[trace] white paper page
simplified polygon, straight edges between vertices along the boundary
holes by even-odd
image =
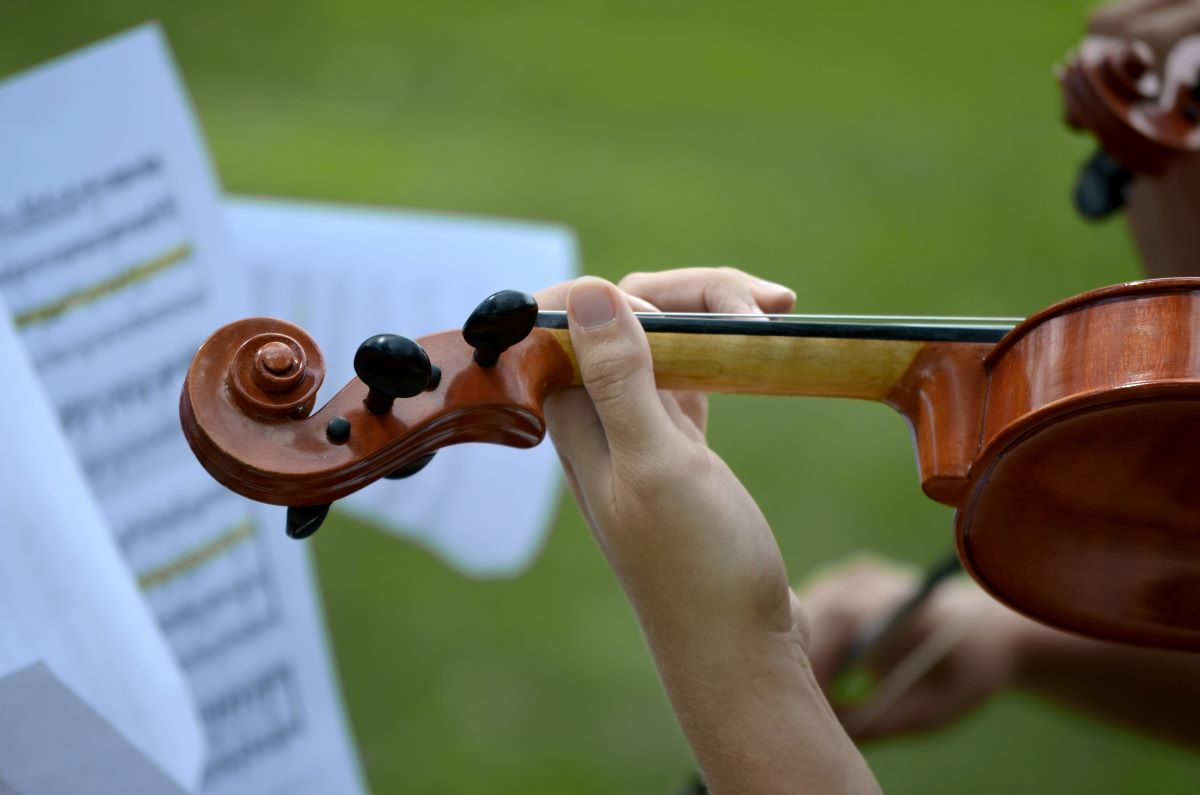
[[[352,360],[358,344],[375,333],[396,333],[412,338],[460,326],[483,298],[500,289],[536,290],[573,277],[576,271],[576,247],[571,231],[559,225],[307,203],[238,198],[227,201],[226,214],[236,255],[249,277],[253,313],[290,319],[310,332],[325,355],[327,374],[317,405],[334,395],[353,375]],[[338,503],[399,534],[418,540],[464,571],[477,576],[510,576],[527,565],[539,549],[559,494],[559,464],[549,441],[530,451],[480,444],[443,448],[428,467],[408,480],[378,482]]]
[[[186,793],[64,683],[44,664],[38,663],[0,677],[0,795],[9,792],[19,795],[78,795],[82,793],[119,793],[123,795],[182,795]]]
[[[303,549],[284,550],[258,529],[246,501],[217,485],[196,462],[179,429],[178,394],[187,365],[203,338],[243,310],[230,307],[236,275],[230,268],[216,184],[182,88],[157,27],[145,27],[0,83],[0,289],[112,531],[191,687],[208,740],[204,793],[355,793],[362,788],[327,656],[305,654],[325,644],[311,581],[294,559]]]
[[[187,685],[133,582],[41,388],[7,318],[0,318],[0,367],[6,375],[0,393],[0,437],[6,441],[0,461],[0,676],[40,660],[126,737],[185,788],[197,784],[204,757],[203,738]],[[0,708],[0,736],[13,729],[14,716]]]

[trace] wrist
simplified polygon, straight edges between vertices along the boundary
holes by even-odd
[[[726,637],[727,644],[710,643],[682,651],[675,645],[664,647],[648,637],[658,672],[681,727],[712,792],[767,793],[794,793],[798,781],[807,782],[815,792],[878,793],[871,773],[826,700],[805,653],[802,633],[793,630],[781,633],[758,632]]]
[[[1004,619],[1006,644],[1010,659],[1008,685],[1028,689],[1038,680],[1047,660],[1053,659],[1060,655],[1063,642],[1071,640],[1067,635],[1002,607],[1007,613]]]

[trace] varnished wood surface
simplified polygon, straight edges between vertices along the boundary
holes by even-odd
[[[1200,292],[1196,279],[1150,280],[1091,292],[1041,311],[1012,333],[988,356],[989,386],[981,449],[970,469],[971,492],[957,518],[957,534],[964,565],[987,590],[1021,612],[1056,626],[1099,637],[1176,648],[1200,648],[1200,607],[1183,599],[1200,593],[1200,469],[1195,462],[1200,436]]]
[[[200,461],[219,482],[255,500],[284,505],[322,504],[341,497],[450,443],[487,442],[527,448],[540,442],[545,432],[541,405],[548,392],[581,382],[567,331],[539,329],[503,355],[502,365],[483,369],[472,363],[472,351],[455,331],[420,339],[431,359],[442,368],[443,378],[437,389],[395,403],[390,412],[378,416],[364,409],[367,387],[355,378],[312,417],[307,417],[319,379],[292,377],[298,391],[266,393],[246,368],[262,358],[257,347],[278,345],[282,338],[306,352],[302,359],[310,371],[323,369],[320,353],[300,329],[284,321],[258,318],[223,327],[201,347],[190,370],[181,399],[181,415],[186,434]],[[654,334],[651,343],[657,381],[662,388],[764,394],[837,396],[883,400],[925,343],[900,341]],[[325,428],[336,415],[351,421],[351,437],[340,445],[327,439]]]
[[[907,341],[664,333],[648,334],[657,385],[664,389],[771,395],[843,397],[883,401],[926,343]],[[568,331],[549,330],[572,364],[572,384],[581,384]]]
[[[1154,64],[1147,48],[1134,42],[1089,36],[1064,71],[1061,79],[1067,123],[1096,137],[1100,147],[1130,172],[1132,178],[1125,198],[1127,219],[1146,271],[1150,276],[1200,275],[1200,264],[1195,253],[1200,245],[1200,225],[1195,220],[1200,212],[1200,128],[1195,121],[1200,114],[1200,93],[1195,88],[1200,80],[1200,39],[1193,37],[1181,41],[1171,52],[1160,77],[1153,75]]]
[[[781,395],[849,397],[887,402],[901,412],[913,427],[921,483],[928,496],[959,508],[956,531],[960,552],[969,571],[995,596],[1028,615],[1068,630],[1110,639],[1173,648],[1200,649],[1200,480],[1195,462],[1200,435],[1200,279],[1171,279],[1123,285],[1078,296],[1034,315],[997,344],[660,333],[648,335],[659,387]],[[490,367],[478,367],[459,331],[445,332],[418,340],[443,373],[437,387],[374,415],[365,408],[366,386],[355,379],[315,414],[308,416],[323,365],[304,332],[283,321],[252,319],[220,329],[196,354],[180,400],[185,434],[203,464],[220,482],[253,499],[292,506],[326,504],[452,443],[483,442],[530,447],[544,436],[543,401],[549,393],[580,382],[566,331],[537,328]],[[346,441],[331,441],[325,429],[335,415],[349,419],[352,430]]]
[[[1200,399],[1193,388],[1191,396],[1174,399],[1167,395],[1131,394],[1129,401],[1082,406],[1031,428],[979,463],[972,495],[957,517],[958,546],[965,567],[986,590],[1018,611],[1059,628],[1096,637],[1161,647],[1200,650],[1200,470],[1195,463],[1195,451],[1200,448]]]

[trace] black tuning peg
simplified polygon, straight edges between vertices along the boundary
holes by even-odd
[[[530,295],[520,291],[506,290],[495,293],[484,300],[470,315],[463,327],[463,337],[474,350],[474,362],[482,367],[494,367],[503,351],[527,338],[536,323],[538,312],[536,300]]]
[[[1123,207],[1126,203],[1132,175],[1122,164],[1102,150],[1097,150],[1082,166],[1078,175],[1074,193],[1074,203],[1079,213],[1089,220],[1096,221],[1102,220]]]
[[[369,338],[360,345],[355,355],[353,363],[356,375],[370,388],[365,403],[371,413],[380,414],[390,411],[394,399],[411,397],[437,388],[441,375],[440,369],[431,363],[424,349],[415,342],[399,335],[381,334]]]
[[[319,529],[330,510],[331,504],[316,505],[291,507],[287,508],[286,527],[286,534],[293,539],[303,539],[309,537]]]
[[[433,459],[436,454],[436,452],[419,458],[401,467],[389,474],[384,476],[386,479],[393,480],[404,479],[416,474],[425,468]]]

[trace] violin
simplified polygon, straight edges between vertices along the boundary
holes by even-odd
[[[1147,44],[1133,40],[1089,36],[1059,74],[1068,126],[1093,134],[1100,148],[1082,168],[1075,190],[1075,205],[1085,217],[1098,221],[1124,208],[1135,243],[1149,275],[1165,276],[1196,272],[1195,252],[1200,249],[1200,225],[1195,221],[1200,208],[1200,36],[1182,39],[1172,49],[1160,67]]]
[[[920,487],[930,498],[957,509],[954,534],[963,566],[992,596],[1043,623],[1095,637],[1168,648],[1200,650],[1200,416],[1200,278],[1151,279],[1102,289],[1064,300],[1023,321],[809,316],[638,315],[649,339],[657,385],[664,389],[865,399],[892,405],[912,427]],[[254,317],[222,327],[201,345],[185,379],[180,406],[184,434],[203,466],[219,482],[250,499],[289,506],[288,533],[301,538],[316,530],[332,502],[383,477],[415,474],[443,447],[472,441],[532,448],[546,434],[542,405],[551,392],[580,384],[564,312],[540,312],[532,296],[507,290],[485,299],[461,328],[413,340],[385,333],[365,340],[353,357],[357,377],[314,413],[324,369],[321,353],[303,329],[282,320]]]

